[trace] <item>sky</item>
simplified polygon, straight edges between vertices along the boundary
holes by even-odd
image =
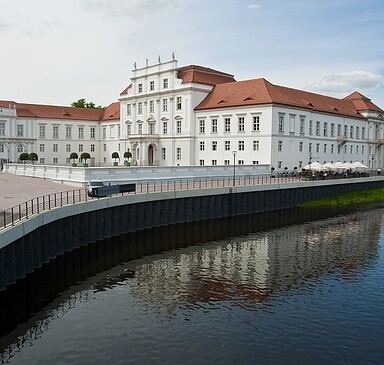
[[[144,67],[147,59],[150,64],[155,64],[160,56],[162,63],[171,60],[173,51],[180,67],[193,64],[208,67],[234,75],[236,81],[262,77],[275,84],[342,98],[357,90],[372,100],[375,104],[384,109],[384,0],[82,0],[22,0],[12,1],[0,0],[0,100],[11,100],[15,102],[57,105],[70,105],[73,101],[83,98],[98,105],[106,106],[118,100],[120,92],[129,85],[134,62],[140,67]]]

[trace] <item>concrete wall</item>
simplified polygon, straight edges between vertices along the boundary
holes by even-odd
[[[370,179],[355,179],[339,181],[326,181],[269,185],[263,185],[248,187],[225,188],[133,195],[102,199],[56,209],[31,218],[16,226],[5,230],[0,236],[0,291],[59,255],[85,245],[91,244],[105,238],[148,228],[166,226],[172,224],[259,213],[294,207],[299,203],[306,201],[347,192],[383,187],[384,181],[378,178]]]
[[[233,177],[234,166],[184,166],[152,167],[148,166],[144,167],[78,167],[56,166],[25,164],[6,164],[5,171],[13,174],[53,180],[58,182],[80,187],[85,187],[87,181],[94,180],[101,180],[107,183],[117,184],[117,183],[142,181],[172,179],[186,179],[222,177]],[[248,165],[240,166],[236,165],[235,170],[236,176],[266,176],[270,174],[269,165]]]

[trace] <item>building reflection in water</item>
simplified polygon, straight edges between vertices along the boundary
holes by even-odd
[[[248,310],[257,310],[259,306],[278,296],[293,295],[299,290],[308,290],[308,283],[330,277],[346,281],[357,280],[374,261],[377,255],[377,247],[383,219],[383,209],[342,215],[313,222],[309,220],[329,217],[332,212],[320,211],[283,211],[255,216],[246,216],[153,229],[104,240],[61,256],[6,291],[0,293],[1,332],[0,345],[0,361],[5,361],[23,346],[30,344],[47,329],[51,321],[62,316],[79,302],[87,301],[97,293],[117,286],[128,285],[132,296],[146,305],[154,306],[163,313],[170,314],[179,309],[194,310],[203,306],[214,306],[215,302],[228,302],[228,306],[240,306]]]

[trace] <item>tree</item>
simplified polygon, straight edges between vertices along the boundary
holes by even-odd
[[[118,152],[114,152],[112,153],[112,157],[115,161],[114,162],[114,166],[117,166],[118,162],[115,160],[119,159],[119,155]]]
[[[79,99],[71,104],[72,107],[83,108],[95,109],[99,109],[104,108],[100,105],[96,107],[95,103],[91,102],[86,102],[86,99],[84,98],[80,99]]]
[[[75,159],[76,161],[79,157],[79,156],[76,152],[72,152],[69,156],[69,159],[72,160],[72,166],[76,166],[76,162]]]
[[[33,152],[29,154],[28,159],[29,160],[33,162],[38,160],[38,155],[35,153]]]
[[[86,165],[87,159],[90,159],[91,157],[89,153],[87,152],[83,152],[80,157],[81,160],[84,160],[84,165]]]
[[[22,160],[24,164],[26,160],[27,161],[29,157],[28,153],[24,152],[25,153],[21,153],[19,157],[19,159],[21,162]]]
[[[125,153],[124,151],[124,158],[127,158],[128,159],[132,157],[132,155],[130,151],[126,151]]]
[[[124,155],[123,155],[126,160],[124,161],[124,165],[128,166],[130,165],[128,160],[132,157],[132,153],[129,151],[124,152]]]

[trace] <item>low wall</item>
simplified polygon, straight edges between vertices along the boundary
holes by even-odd
[[[152,166],[130,167],[86,167],[55,166],[47,165],[19,164],[6,164],[5,169],[6,172],[18,175],[48,179],[58,182],[84,188],[87,181],[98,179],[110,184],[126,183],[138,181],[151,181],[157,179],[190,179],[219,177],[233,177],[234,167],[230,165],[222,166],[176,166],[164,167]],[[269,165],[235,165],[235,176],[267,176],[270,174]]]
[[[121,196],[101,199],[55,209],[33,217],[14,227],[6,229],[0,235],[0,291],[59,255],[103,239],[134,231],[174,224],[259,213],[294,207],[298,204],[307,201],[353,191],[384,187],[384,178],[362,178],[357,179],[299,182],[279,184],[196,190]]]

